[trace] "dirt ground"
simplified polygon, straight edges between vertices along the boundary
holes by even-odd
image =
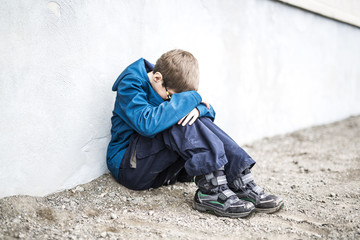
[[[11,239],[16,238],[29,239],[161,239],[255,239],[360,239],[360,116],[327,125],[319,126],[260,140],[242,147],[258,162],[253,171],[256,182],[267,191],[283,197],[286,205],[280,212],[273,214],[263,214],[257,213],[245,219],[234,219],[218,217],[192,210],[192,199],[196,188],[194,183],[182,183],[144,191],[131,191],[117,184],[110,175],[106,174],[91,182],[72,189],[42,197],[14,196],[0,199],[0,239]]]

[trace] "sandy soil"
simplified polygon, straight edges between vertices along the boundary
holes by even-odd
[[[0,239],[95,239],[99,238],[112,239],[220,239],[360,239],[360,116],[350,118],[340,122],[297,131],[293,133],[260,140],[244,146],[257,162],[253,170],[257,183],[269,192],[282,196],[285,201],[285,208],[274,214],[255,214],[245,219],[236,219],[222,218],[193,210],[191,206],[193,195],[196,189],[194,183],[178,183],[174,185],[146,191],[131,191],[117,184],[110,175],[106,174],[91,182],[72,189],[42,197],[16,196],[0,199]]]

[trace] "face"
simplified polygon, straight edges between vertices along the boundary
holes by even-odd
[[[171,93],[168,89],[166,85],[166,83],[163,79],[163,85],[165,89],[166,93],[166,99],[163,100],[170,101],[171,97],[173,94],[174,93]]]

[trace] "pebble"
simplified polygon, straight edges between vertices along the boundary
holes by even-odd
[[[117,219],[117,215],[115,213],[111,213],[110,215],[111,219]]]
[[[12,221],[17,224],[22,222],[21,221],[19,218],[18,218],[16,218]]]
[[[152,210],[148,212],[148,215],[153,216],[155,212]]]
[[[126,200],[127,202],[127,198],[124,196],[122,196],[121,199],[121,201],[125,202]]]
[[[112,193],[109,193],[110,198],[111,197],[115,197],[116,194],[114,192],[110,192]]]
[[[101,237],[105,238],[107,236],[107,232],[103,232],[99,235],[101,235]]]
[[[336,194],[332,192],[332,193],[329,194],[330,197],[336,197]]]
[[[85,189],[83,187],[79,186],[78,185],[75,189],[76,191],[81,192],[85,191]]]

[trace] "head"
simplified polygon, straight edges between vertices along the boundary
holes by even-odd
[[[183,50],[176,49],[165,53],[158,59],[153,70],[153,75],[155,80],[159,81],[162,85],[162,87],[167,89],[170,93],[176,93],[193,90],[198,90],[199,80],[199,70],[198,63],[196,59],[192,54],[188,52]]]

